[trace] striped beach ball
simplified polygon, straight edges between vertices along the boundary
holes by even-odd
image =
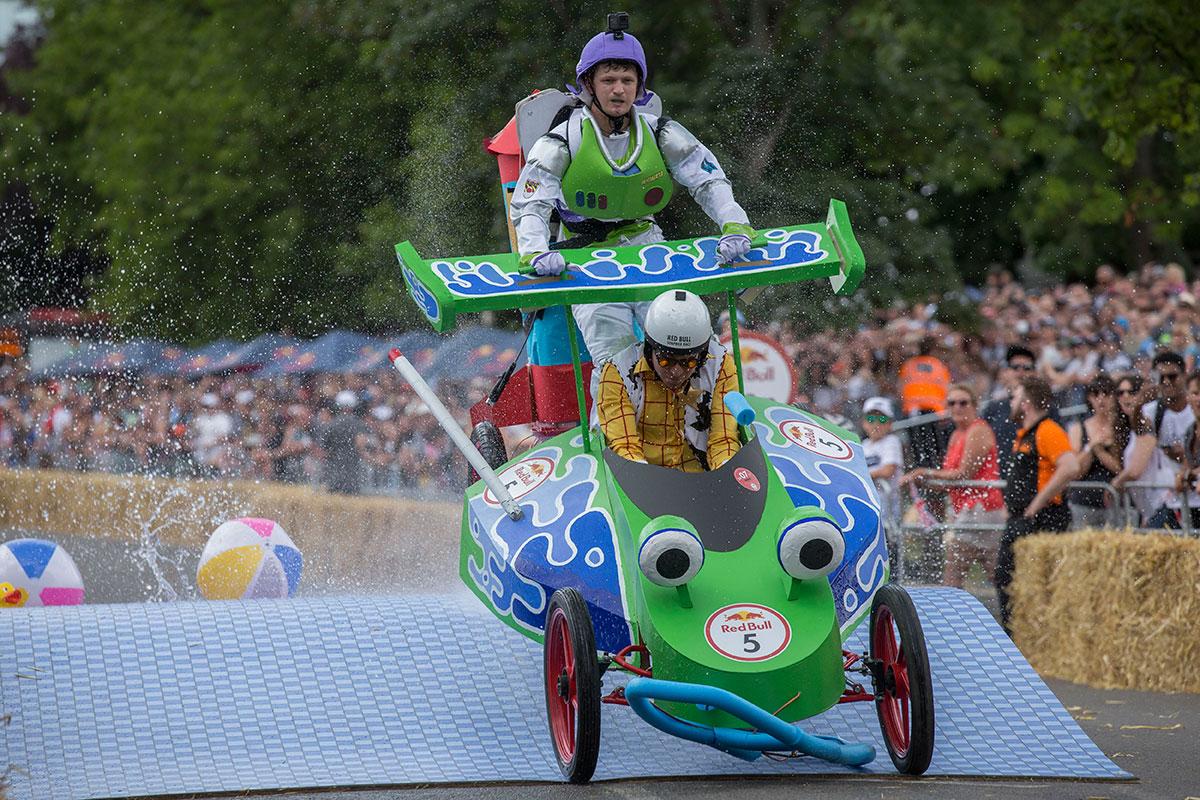
[[[284,530],[272,520],[257,518],[240,518],[223,523],[211,535],[201,555],[197,576],[197,581],[201,594],[209,600],[218,600],[291,597],[295,592],[301,576],[302,555]]]
[[[83,603],[84,585],[79,569],[65,549],[49,541],[28,538],[9,541],[0,546],[0,607],[11,608],[30,606],[74,605]]]

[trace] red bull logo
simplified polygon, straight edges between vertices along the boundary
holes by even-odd
[[[764,631],[770,631],[773,627],[772,620],[766,618],[764,614],[760,612],[742,609],[726,615],[724,620],[719,627],[720,632],[725,634]]]
[[[848,443],[836,435],[820,426],[804,420],[787,420],[779,423],[779,431],[793,443],[805,449],[831,459],[848,460],[854,456]]]
[[[761,661],[772,658],[785,650],[791,637],[790,627],[786,619],[774,609],[755,603],[743,603],[721,607],[709,617],[705,627],[705,635],[710,646],[724,657],[741,662]]]
[[[542,485],[553,473],[555,462],[549,458],[542,456],[534,456],[507,468],[498,474],[498,478],[514,499],[520,498]],[[486,503],[496,506],[500,504],[488,488],[483,494],[483,498]]]
[[[746,392],[783,402],[788,402],[797,389],[797,378],[791,358],[778,342],[768,336],[750,331],[741,331],[737,352],[740,359]],[[732,351],[732,334],[725,334],[720,342]]]
[[[744,365],[749,363],[758,362],[764,362],[768,360],[767,355],[754,348],[743,347],[738,348],[740,349],[741,359]]]

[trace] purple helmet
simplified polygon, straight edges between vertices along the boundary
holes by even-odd
[[[648,74],[644,50],[639,41],[629,33],[604,32],[592,37],[583,49],[576,68],[576,76],[581,89],[583,75],[601,62],[611,60],[629,61],[635,64],[639,71],[639,96],[645,93]]]

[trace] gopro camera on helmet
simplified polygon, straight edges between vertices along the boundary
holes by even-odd
[[[624,33],[629,27],[629,14],[626,12],[616,12],[607,14],[607,28],[606,33],[612,33],[615,39],[623,39]]]

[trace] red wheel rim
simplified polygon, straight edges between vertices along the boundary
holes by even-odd
[[[558,754],[563,763],[569,763],[575,755],[576,724],[578,707],[574,656],[565,613],[561,607],[555,607],[547,627],[547,649],[546,690],[548,701],[548,714],[553,740]],[[565,697],[560,691],[560,679],[566,675],[566,690]]]
[[[903,648],[898,644],[891,611],[887,606],[882,605],[877,608],[874,628],[872,632],[875,657],[881,661],[885,687],[878,702],[884,731],[896,755],[902,758],[907,754],[910,744],[911,727],[910,712],[910,694],[906,658]]]

